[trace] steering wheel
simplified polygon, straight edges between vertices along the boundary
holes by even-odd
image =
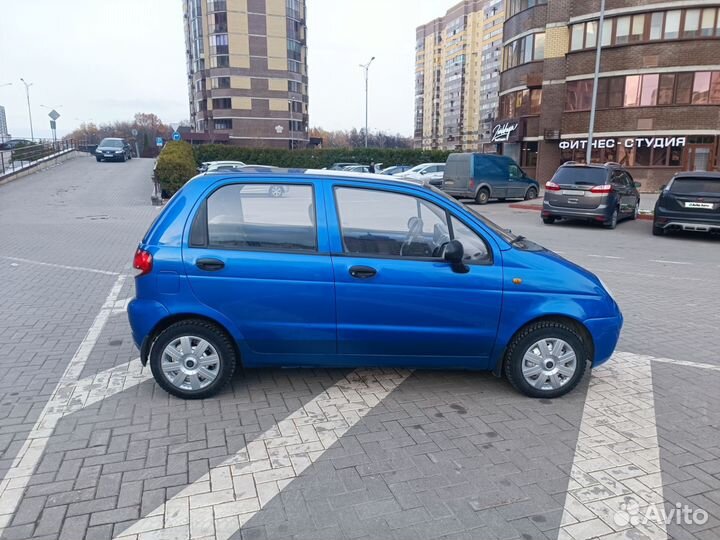
[[[415,216],[408,219],[408,232],[401,246],[400,252],[400,256],[403,256],[405,249],[409,248],[415,239],[419,237],[422,233],[423,227],[423,222],[421,218]]]

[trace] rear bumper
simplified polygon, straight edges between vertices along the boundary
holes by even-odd
[[[544,199],[541,213],[543,217],[561,217],[583,219],[592,219],[603,218],[603,220],[609,220],[612,214],[610,207],[604,204],[598,206],[594,208],[585,208],[563,207],[553,205]]]
[[[684,212],[666,212],[661,209],[655,209],[654,226],[660,228],[667,230],[680,230],[706,232],[720,232],[720,215],[715,217],[704,215],[699,215],[696,213],[691,214]]]
[[[624,320],[618,307],[616,315],[612,317],[591,319],[584,321],[585,326],[592,335],[595,348],[595,354],[593,360],[593,367],[598,366],[605,362],[612,356],[619,339]]]
[[[151,300],[147,300],[135,298],[129,304],[127,310],[133,340],[135,344],[141,352],[141,358],[144,364],[146,363],[149,344],[149,340],[153,330],[159,322],[166,318],[169,314],[166,308],[158,302]]]

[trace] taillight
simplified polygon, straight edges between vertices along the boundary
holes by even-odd
[[[469,182],[469,189],[474,189],[474,185],[475,185],[474,179],[470,179]]]
[[[134,258],[133,265],[134,269],[140,270],[139,276],[147,274],[152,270],[153,263],[153,259],[152,254],[139,248],[136,251]]]
[[[552,181],[548,181],[545,185],[545,190],[548,191],[560,191],[561,187]]]
[[[612,187],[613,186],[605,184],[607,185],[601,185],[595,186],[589,190],[593,193],[600,194],[607,194],[611,192],[612,191]]]

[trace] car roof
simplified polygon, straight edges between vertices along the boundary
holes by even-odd
[[[408,180],[396,177],[386,175],[369,173],[323,169],[292,169],[268,166],[257,165],[255,166],[245,166],[233,171],[208,171],[197,176],[194,178],[211,178],[234,176],[250,178],[256,174],[270,174],[281,178],[283,177],[296,179],[300,179],[305,175],[309,176],[324,177],[338,179],[348,179],[368,181],[373,181],[380,184],[410,186],[418,186],[418,183]]]
[[[624,168],[621,164],[613,162],[599,163],[589,163],[591,164],[583,163],[579,163],[570,161],[562,164],[561,167],[587,168],[596,168],[600,169],[617,168]]]
[[[685,171],[674,174],[674,178],[686,178],[688,177],[709,179],[720,180],[720,172],[698,171]]]

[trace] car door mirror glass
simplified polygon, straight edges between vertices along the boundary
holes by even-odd
[[[638,181],[634,182],[634,187],[639,188],[642,186],[641,182],[636,182]]]

